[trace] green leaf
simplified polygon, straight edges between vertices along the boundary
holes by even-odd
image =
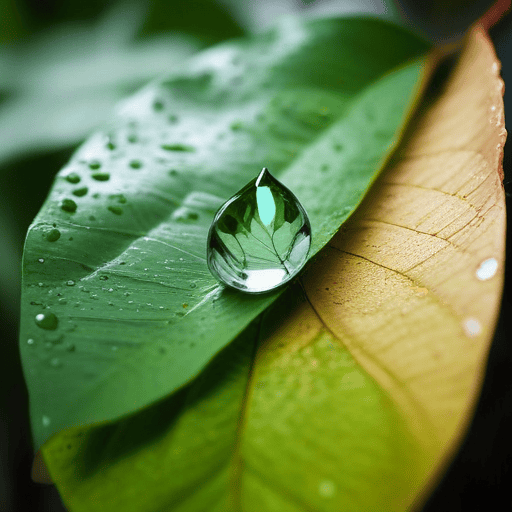
[[[424,71],[425,43],[407,32],[372,18],[301,20],[290,17],[273,30],[251,39],[227,43],[207,51],[184,64],[181,71],[151,85],[123,104],[113,125],[84,144],[58,176],[49,197],[29,230],[24,250],[21,335],[21,353],[30,396],[31,419],[37,448],[60,430],[117,419],[171,394],[197,376],[207,364],[281,293],[252,297],[221,287],[208,272],[205,258],[207,231],[217,207],[266,167],[297,196],[310,216],[313,236],[312,256],[327,242],[359,202],[394,147],[419,90]],[[59,319],[57,329],[47,330],[36,324],[36,315],[52,312]],[[55,241],[55,228],[61,233]]]
[[[278,511],[299,512],[310,510],[358,512],[362,510],[399,511],[422,471],[417,446],[390,398],[359,365],[352,355],[328,333],[318,328],[318,319],[304,313],[300,289],[292,287],[260,322],[252,323],[242,335],[223,351],[189,387],[138,414],[113,424],[90,429],[72,429],[50,440],[42,450],[58,485],[63,499],[73,512],[86,512],[109,509],[138,512],[233,511],[258,512]],[[294,307],[299,309],[287,323],[295,324],[294,337],[279,337],[283,314],[289,319]],[[308,336],[315,327],[319,331],[313,343]],[[315,325],[305,331],[301,327],[304,321]],[[367,489],[378,489],[378,497]],[[273,339],[267,339],[274,330],[277,334]],[[254,351],[259,344],[258,354],[254,361]],[[389,484],[382,485],[383,474]]]

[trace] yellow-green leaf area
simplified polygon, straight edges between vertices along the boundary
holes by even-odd
[[[131,511],[190,511],[203,510],[244,511],[365,510],[375,505],[375,498],[367,489],[382,486],[383,476],[394,484],[385,490],[380,511],[400,510],[410,489],[417,485],[421,471],[418,447],[390,399],[349,353],[321,324],[308,305],[293,298],[293,294],[285,294],[285,300],[265,321],[268,336],[260,347],[255,362],[251,361],[258,334],[257,325],[250,328],[217,358],[189,388],[135,416],[108,426],[60,435],[45,444],[44,454],[58,482],[63,497],[73,511],[91,511],[109,508]],[[282,311],[289,311],[290,302],[295,304],[294,314],[283,326]]]

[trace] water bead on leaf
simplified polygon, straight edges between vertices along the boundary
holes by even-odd
[[[299,272],[306,262],[311,243],[311,227],[306,212],[294,194],[271,175],[265,167],[259,175],[225,203],[216,214],[208,235],[207,258],[209,269],[218,280],[231,287],[250,293],[260,293],[272,290],[288,282]]]

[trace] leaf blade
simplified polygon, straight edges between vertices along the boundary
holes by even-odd
[[[309,158],[322,149],[313,145],[333,137],[327,130],[342,125],[341,131],[349,137],[345,122],[354,128],[350,144],[358,144],[353,134],[364,129],[361,118],[370,106],[377,116],[376,98],[381,100],[380,109],[392,116],[393,125],[369,153],[367,146],[359,144],[359,154],[372,164],[360,171],[367,178],[355,184],[342,218],[335,212],[326,224],[313,192],[304,202],[318,231],[316,252],[357,202],[395,142],[414,97],[423,69],[421,58],[380,79],[385,72],[425,49],[425,44],[408,34],[381,21],[360,18],[303,22],[291,18],[282,27],[257,38],[253,43],[230,43],[205,52],[186,66],[183,72],[143,90],[119,109],[119,125],[114,131],[95,135],[83,146],[59,176],[49,198],[28,233],[24,256],[21,340],[37,339],[36,345],[20,344],[31,395],[31,413],[37,446],[61,428],[118,418],[172,392],[195,377],[210,359],[278,296],[247,297],[219,288],[205,267],[204,243],[211,218],[221,202],[253,177],[254,161],[270,162],[285,181],[305,176],[300,157],[294,170],[296,152],[312,144]],[[32,315],[49,306],[62,320],[54,338],[35,329]],[[336,52],[344,45],[355,49],[369,61],[362,71],[355,56],[347,52],[347,60],[339,61]],[[247,84],[234,89],[232,81],[240,72],[241,61],[253,71]],[[227,146],[213,134],[228,137],[224,130],[240,117],[245,123],[246,131],[231,130]],[[58,228],[62,236],[49,244],[46,232]],[[85,184],[88,192],[69,199],[70,191]],[[326,185],[337,181],[335,172],[319,180]],[[400,95],[378,94],[379,89],[389,92],[401,85]],[[68,180],[70,172],[81,176],[78,184]],[[348,158],[356,159],[357,151],[350,149]],[[330,203],[338,205],[338,198],[331,196]],[[374,119],[376,127],[387,119]],[[65,351],[66,343],[75,348]]]

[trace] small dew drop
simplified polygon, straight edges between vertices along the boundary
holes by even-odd
[[[73,286],[75,285],[75,281],[71,280],[68,280],[66,283],[67,286]]]
[[[72,191],[73,195],[78,196],[76,197],[81,197],[85,196],[88,192],[88,188],[86,187],[81,187]]]
[[[100,162],[95,160],[89,163],[89,168],[93,170],[97,170],[97,169],[101,168],[101,164]]]
[[[61,234],[59,230],[54,228],[47,232],[45,236],[47,241],[51,242],[55,242],[56,241],[60,238]]]
[[[133,160],[129,162],[129,166],[133,169],[140,169],[142,166],[142,162],[139,160]]]
[[[173,177],[177,176],[178,175],[178,171],[174,169],[170,170],[169,170],[168,174]]]
[[[179,119],[177,115],[172,114],[170,115],[169,115],[167,119],[170,124],[175,124],[177,123]]]
[[[477,319],[473,318],[469,318],[465,320],[463,324],[463,328],[466,334],[470,337],[474,337],[480,334],[481,330],[481,325],[479,321]]]
[[[63,199],[61,202],[60,206],[63,211],[70,213],[72,213],[76,212],[77,206],[77,204],[71,199]]]
[[[116,146],[114,142],[113,143],[113,138],[110,134],[106,139],[107,141],[106,146],[108,150],[112,150],[111,151],[116,149]]]
[[[93,173],[91,176],[94,180],[99,181],[103,181],[101,182],[108,181],[110,178],[110,174],[105,172],[96,172],[98,173]]]
[[[39,258],[38,261],[40,263],[44,263],[45,260],[43,258]]]
[[[160,147],[164,150],[168,151],[189,152],[194,152],[195,148],[191,146],[182,144],[164,144]]]
[[[484,281],[490,279],[495,275],[498,268],[498,261],[494,258],[490,258],[483,261],[480,265],[476,272],[477,279]]]
[[[162,100],[155,100],[153,103],[153,109],[156,111],[162,111],[164,108],[164,104]]]
[[[196,288],[197,284],[196,286],[196,283],[191,283],[190,286],[190,288]]]
[[[47,416],[43,415],[42,418],[42,423],[43,427],[48,427],[50,425],[51,421],[51,419]]]
[[[65,178],[69,183],[76,184],[80,182],[81,181],[81,177],[76,173],[72,172],[65,176]]]
[[[58,358],[54,358],[50,360],[51,367],[58,368],[62,366],[62,361]]]
[[[334,496],[336,492],[336,487],[334,483],[330,480],[324,480],[319,483],[319,487],[318,490],[321,497],[325,498],[329,498]]]
[[[55,314],[51,313],[41,313],[35,316],[35,321],[36,325],[41,328],[47,330],[55,330],[58,326],[58,319]]]
[[[108,280],[108,276],[104,275],[103,275],[99,277],[99,279],[104,281],[107,280]]]
[[[27,344],[29,345],[33,345],[34,343],[34,339],[30,338],[27,340]]]
[[[107,208],[108,210],[116,215],[121,215],[123,214],[123,210],[122,207],[113,205],[109,205]]]

